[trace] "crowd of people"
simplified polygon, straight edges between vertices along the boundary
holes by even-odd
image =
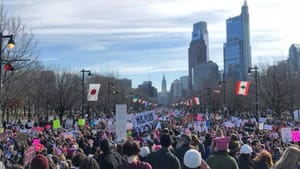
[[[137,133],[134,129],[128,133],[127,138],[121,141],[115,142],[116,137],[115,132],[108,130],[105,122],[100,125],[91,127],[87,125],[74,129],[65,129],[62,122],[62,128],[56,129],[52,129],[50,121],[32,124],[28,123],[23,125],[21,122],[11,122],[4,125],[3,130],[0,134],[0,169],[21,169],[25,168],[34,169],[300,169],[300,149],[299,142],[286,141],[282,141],[280,129],[281,125],[286,126],[286,123],[280,123],[271,130],[260,130],[256,126],[253,132],[244,131],[244,124],[239,125],[239,127],[232,127],[228,128],[223,125],[224,120],[216,120],[212,118],[208,127],[202,130],[196,130],[191,126],[186,126],[179,120],[172,121],[169,125],[162,128],[155,128],[151,131]],[[295,123],[292,130],[299,130],[299,124]],[[34,151],[30,151],[32,147]]]

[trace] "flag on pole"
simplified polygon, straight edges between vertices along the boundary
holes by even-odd
[[[194,100],[195,105],[200,105],[199,97],[193,97],[193,102]]]
[[[248,81],[238,81],[236,87],[236,95],[242,95],[247,96],[248,94],[249,89],[250,85],[250,82]]]
[[[97,101],[98,99],[99,90],[101,85],[102,84],[89,84],[89,90],[87,98],[88,101]]]

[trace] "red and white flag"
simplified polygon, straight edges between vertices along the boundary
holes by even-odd
[[[193,97],[193,102],[194,100],[195,105],[200,105],[199,97]]]
[[[87,99],[89,101],[96,101],[98,100],[98,96],[101,84],[89,84],[89,89]]]
[[[248,81],[238,81],[236,87],[236,95],[242,95],[247,96],[248,94],[249,89],[250,85],[250,82]]]

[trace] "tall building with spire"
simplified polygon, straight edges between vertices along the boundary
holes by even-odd
[[[241,14],[237,16],[230,18],[226,20],[226,43],[224,43],[224,72],[226,78],[233,78],[239,80],[247,80],[248,68],[251,67],[251,51],[250,40],[249,19],[249,15],[247,1],[245,0],[242,9]]]
[[[167,85],[165,77],[165,75],[163,75],[162,83],[161,92],[164,94],[168,93],[167,92]]]
[[[208,46],[208,38],[207,23],[205,22],[198,22],[193,25],[192,40],[190,44],[190,46],[188,50],[188,74],[189,78],[188,80],[189,90],[192,91],[193,89],[194,83],[193,85],[194,80],[194,76],[196,76],[194,73],[194,69],[196,65],[207,62],[209,57]]]

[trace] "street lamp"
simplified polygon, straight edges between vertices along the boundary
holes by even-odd
[[[226,99],[226,89],[225,82],[226,84],[225,77],[225,73],[223,73],[222,76],[223,77],[221,81],[219,83],[219,87],[222,87],[223,85],[223,109],[224,115],[225,117],[225,113]]]
[[[255,73],[255,106],[256,120],[259,121],[258,106],[258,92],[257,94],[258,90],[258,86],[257,81],[258,83],[257,76],[257,72],[259,68],[256,66],[254,67],[249,67],[248,69],[248,73],[251,73],[253,69]]]
[[[84,78],[85,80],[84,75],[86,73],[88,73],[88,76],[91,76],[91,72],[92,71],[83,69],[80,71],[82,74],[82,96],[81,111],[81,115],[83,119],[84,117]]]
[[[2,31],[1,33],[0,31],[0,90],[2,86],[2,78],[1,80],[2,74],[2,60],[3,62],[2,57],[2,47],[3,39],[8,38],[9,38],[9,40],[7,46],[9,49],[13,49],[15,45],[15,43],[13,39],[13,35],[3,35]]]

